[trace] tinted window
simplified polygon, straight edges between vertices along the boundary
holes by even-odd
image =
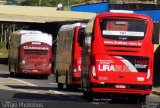
[[[110,19],[102,19],[100,22],[102,36],[105,38],[120,40],[136,40],[143,39],[145,35],[147,26],[147,21],[143,20],[126,20],[122,19],[124,20]]]

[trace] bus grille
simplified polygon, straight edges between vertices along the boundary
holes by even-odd
[[[30,50],[26,49],[24,50],[24,54],[34,54],[43,55],[47,55],[48,51],[49,50],[34,50],[28,49]]]

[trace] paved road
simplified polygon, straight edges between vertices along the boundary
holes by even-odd
[[[154,108],[158,108],[158,101],[160,104],[160,97],[156,95],[151,94],[148,98],[147,96],[147,103],[145,103],[145,105],[138,104],[133,104],[129,103],[126,101],[118,100],[109,102],[109,103],[100,102],[96,100],[95,102],[88,102],[84,100],[82,94],[80,90],[74,91],[69,91],[65,90],[61,91],[57,89],[57,85],[54,81],[54,77],[55,76],[51,75],[48,80],[43,80],[43,79],[27,77],[17,78],[12,78],[9,76],[8,67],[9,66],[0,64],[0,97],[1,101],[0,102],[0,106],[7,108],[9,108],[4,105],[8,105],[10,107],[13,105],[17,105],[21,104],[21,105],[25,104],[22,102],[34,102],[39,103],[38,105],[42,103],[43,108],[45,108],[47,106],[53,108],[53,106],[55,106],[59,108],[64,108],[68,107],[73,108],[78,107],[97,108],[98,107],[105,108],[143,108],[141,107],[146,108],[149,106],[153,106]],[[9,104],[7,103],[8,101],[9,103]]]

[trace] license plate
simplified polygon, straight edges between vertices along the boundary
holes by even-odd
[[[123,89],[127,87],[124,85],[116,85],[115,88],[123,88]]]

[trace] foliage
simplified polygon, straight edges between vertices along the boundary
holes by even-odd
[[[109,1],[109,0],[24,0],[21,2],[20,1],[22,0],[5,0],[7,1],[7,4],[17,5],[30,6],[39,6],[40,5],[41,6],[54,7],[58,5],[60,3],[61,3],[65,6],[67,6],[69,1],[69,5],[72,5],[86,3],[96,2]],[[130,0],[133,1],[152,1],[150,0]],[[157,0],[158,2],[159,5],[160,0]],[[125,1],[130,1],[128,0],[122,0]],[[18,1],[20,2],[20,3],[18,3]],[[117,0],[113,0],[114,1],[115,1]],[[112,1],[112,0],[110,0],[111,1]]]
[[[4,42],[0,42],[0,58],[7,58],[8,56],[8,50],[6,48],[6,42],[2,41]]]
[[[160,2],[157,2],[157,5],[160,5]]]
[[[6,0],[7,3],[5,4],[10,5],[14,5],[18,3],[16,0]]]
[[[69,2],[69,5],[79,4],[85,2],[94,1],[96,0],[25,0],[18,4],[17,1],[18,0],[7,0],[9,4],[10,3],[16,4],[20,5],[25,6],[39,6],[40,5],[41,6],[54,7],[58,5],[60,3],[61,3],[65,6],[67,6]]]
[[[4,47],[6,47],[6,42],[2,41],[4,42],[0,42],[0,49]]]
[[[26,0],[24,1],[18,5],[29,6],[40,6],[38,5],[42,6],[46,6],[50,7],[57,6],[57,4],[62,3],[66,5],[68,3],[66,1],[68,0]]]

